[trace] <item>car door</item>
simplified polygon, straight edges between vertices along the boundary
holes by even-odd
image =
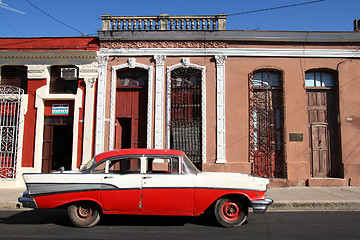
[[[146,172],[142,178],[142,210],[148,214],[161,215],[193,215],[194,207],[194,175],[190,174],[183,174],[179,173],[179,157],[152,157],[147,159],[147,167]]]
[[[103,176],[101,184],[101,194],[100,198],[103,206],[104,211],[108,212],[130,214],[137,211],[141,211],[141,186],[142,176],[140,173],[140,158],[122,158],[120,159],[113,159],[108,161],[108,170]]]

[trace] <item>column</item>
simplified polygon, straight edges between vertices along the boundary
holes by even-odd
[[[228,56],[222,55],[216,55],[215,58],[216,62],[217,76],[217,86],[216,95],[217,115],[216,113],[217,121],[217,129],[216,133],[217,137],[217,152],[216,163],[222,164],[226,163],[225,140],[226,136],[225,135],[225,61]]]
[[[163,116],[164,112],[164,90],[165,92],[164,85],[165,81],[164,74],[165,73],[164,66],[164,62],[167,56],[163,55],[155,55],[154,57],[156,65],[156,80],[155,91],[156,91],[155,100],[155,149],[162,149],[164,140],[163,138],[164,134],[164,120]]]

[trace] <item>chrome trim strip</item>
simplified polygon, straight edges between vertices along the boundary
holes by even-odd
[[[253,210],[254,213],[265,213],[269,205],[273,204],[273,200],[269,198],[266,198],[268,199],[257,201],[252,201],[251,203]]]

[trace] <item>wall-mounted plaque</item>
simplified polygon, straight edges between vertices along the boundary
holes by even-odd
[[[301,133],[291,133],[289,134],[290,138],[290,142],[303,142],[303,134]]]

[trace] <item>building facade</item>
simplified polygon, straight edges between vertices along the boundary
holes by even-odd
[[[215,171],[240,172],[270,178],[272,186],[360,186],[360,150],[356,135],[360,135],[358,105],[360,98],[358,91],[360,84],[360,32],[315,32],[235,31],[226,30],[226,16],[221,14],[213,16],[163,16],[132,17],[102,16],[102,29],[96,38],[83,37],[73,38],[0,38],[0,107],[1,111],[0,140],[1,144],[0,187],[23,187],[21,176],[23,172],[52,172],[62,168],[75,170],[95,155],[112,149],[131,148],[177,149],[185,152],[196,166],[204,171]]]
[[[93,117],[95,97],[95,83],[98,76],[97,67],[98,63],[97,58],[98,42],[97,38],[87,38],[0,38],[0,70],[1,76],[0,83],[1,133],[0,140],[1,144],[0,187],[18,187],[23,186],[22,173],[27,172],[52,172],[58,170],[62,165],[66,170],[77,169],[82,163],[83,159],[91,159],[93,152],[92,146],[93,138]]]
[[[359,32],[291,32],[235,31],[224,30],[226,25],[226,16],[189,16],[121,17],[102,15],[103,29],[99,33],[100,46],[99,53],[99,75],[97,95],[95,153],[118,148],[138,147],[179,149],[185,151],[195,164],[204,171],[222,171],[241,172],[271,178],[274,186],[334,186],[360,185],[360,160],[357,156],[360,150],[356,138],[360,131],[356,123],[359,116],[356,106],[360,99],[358,94],[360,71],[358,67],[360,54],[358,49],[360,37]]]

